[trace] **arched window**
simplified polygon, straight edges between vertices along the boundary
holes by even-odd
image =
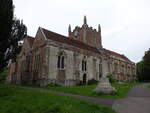
[[[87,65],[85,64],[87,64],[85,60],[84,64],[85,63],[84,67],[85,65],[85,72],[87,69]]]
[[[57,67],[60,69],[65,69],[65,57],[64,53],[62,53],[58,56]]]
[[[87,63],[85,59],[83,59],[82,62],[82,71],[86,71],[87,69]]]
[[[61,56],[58,56],[57,67],[60,68],[60,62],[61,58],[60,60]]]
[[[61,69],[64,69],[64,56],[62,56],[61,59]]]
[[[82,71],[84,71],[84,61],[82,59]]]

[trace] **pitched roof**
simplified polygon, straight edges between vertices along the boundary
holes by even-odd
[[[116,52],[110,50],[104,49],[104,51],[110,55],[123,59],[126,61],[132,62],[127,58],[127,57]]]
[[[54,32],[48,30],[43,28],[41,28],[43,32],[47,39],[48,39],[58,42],[63,43],[76,47],[86,50],[87,50],[94,52],[99,53],[101,52],[97,49],[98,48],[92,47],[80,41],[73,39],[70,38]],[[104,48],[103,50],[110,55],[121,58],[122,59],[126,61],[131,62],[126,56],[120,54],[110,50],[108,50]]]
[[[63,43],[76,47],[87,50],[98,53],[100,53],[98,49],[90,46],[84,43],[77,40],[72,39],[68,37],[64,36],[54,32],[47,30],[43,28],[42,28],[44,35],[45,33],[46,38],[54,41]]]
[[[28,36],[26,37],[30,45],[30,47],[32,47],[34,40],[34,38],[30,36]]]

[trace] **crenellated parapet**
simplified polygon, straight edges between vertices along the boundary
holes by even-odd
[[[90,27],[88,26],[86,16],[84,16],[84,21],[82,27],[76,26],[74,30],[72,31],[71,32],[71,27],[69,24],[68,33],[69,36],[68,37],[82,42],[93,47],[100,48],[102,48],[101,33],[101,28],[99,24],[98,26],[98,30],[94,29],[96,28]]]

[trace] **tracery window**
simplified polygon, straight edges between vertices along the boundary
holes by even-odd
[[[34,59],[34,70],[37,71],[39,70],[40,66],[40,55],[38,51],[36,49]]]
[[[82,71],[86,71],[87,69],[87,63],[85,59],[83,59],[82,62]]]
[[[65,69],[65,55],[66,54],[62,53],[58,56],[57,67],[60,69]]]

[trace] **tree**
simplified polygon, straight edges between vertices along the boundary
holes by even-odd
[[[136,64],[136,67],[137,77],[139,81],[143,81],[144,80],[143,69],[144,65],[143,60],[139,62]]]
[[[150,48],[149,50],[145,52],[145,56],[143,58],[143,65],[144,63],[143,72],[144,70],[143,74],[145,78],[146,81],[150,81]]]
[[[137,64],[137,76],[140,82],[141,81],[150,81],[150,50],[146,52],[145,53],[145,54],[143,58],[143,60],[138,63]]]
[[[6,63],[4,59],[5,54],[6,50],[9,46],[10,42],[9,44],[9,40],[11,36],[11,30],[13,23],[13,4],[12,0],[0,0],[0,70],[1,72],[6,65]]]
[[[24,25],[22,19],[21,21],[15,18],[13,21],[13,23],[11,35],[10,42],[9,51],[7,57],[8,55],[7,59],[12,59],[13,62],[17,61],[16,60],[16,58],[20,51],[21,50],[21,46],[19,46],[19,42],[21,41],[26,37],[27,33],[27,27]]]

